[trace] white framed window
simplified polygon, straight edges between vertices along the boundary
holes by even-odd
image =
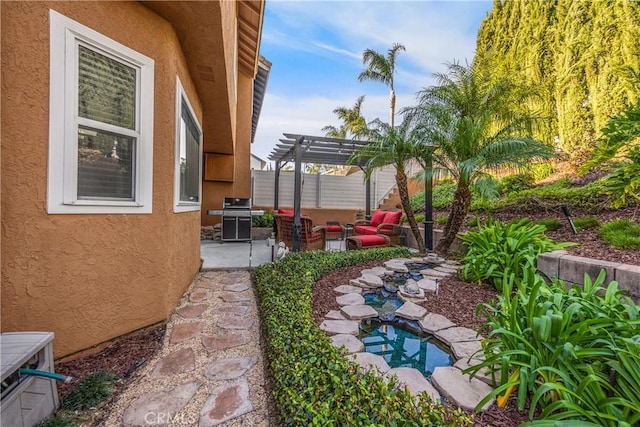
[[[152,213],[153,144],[154,60],[52,10],[50,14],[50,73],[49,150],[47,208],[50,214],[122,213],[131,214]]]
[[[180,80],[176,77],[176,137],[174,203],[174,212],[198,211],[201,207],[202,177],[202,130]]]

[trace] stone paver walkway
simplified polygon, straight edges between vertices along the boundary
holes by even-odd
[[[458,266],[443,259],[424,258],[402,259],[390,260],[384,263],[385,267],[363,270],[360,277],[335,288],[336,293],[342,294],[335,299],[341,307],[340,312],[332,311],[326,314],[325,319],[320,326],[331,338],[333,345],[339,347],[345,347],[353,360],[366,370],[372,370],[386,377],[395,376],[400,386],[404,386],[415,395],[425,392],[434,401],[439,401],[441,396],[453,404],[470,411],[491,391],[490,378],[486,375],[479,374],[472,378],[461,371],[480,359],[473,355],[481,349],[480,339],[474,330],[458,326],[442,315],[431,313],[417,303],[425,301],[429,293],[438,292],[437,280],[457,272]],[[416,368],[390,368],[385,359],[381,356],[365,352],[365,346],[358,338],[360,320],[377,316],[372,307],[364,304],[363,294],[385,286],[383,278],[396,272],[409,272],[406,264],[411,262],[427,262],[436,266],[421,271],[423,278],[418,281],[407,279],[407,284],[399,286],[398,297],[405,303],[395,311],[395,315],[410,320],[417,321],[422,330],[433,335],[449,347],[455,359],[454,367],[436,367],[429,382]],[[481,408],[485,410],[493,403],[493,399]]]
[[[162,350],[138,372],[134,381],[118,398],[110,409],[110,415],[104,426],[158,426],[162,425],[209,426],[272,426],[265,391],[263,357],[261,353],[259,319],[249,271],[213,271],[200,273],[185,294],[168,321]]]

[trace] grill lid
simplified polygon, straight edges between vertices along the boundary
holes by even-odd
[[[251,198],[239,198],[225,197],[223,200],[223,209],[250,209],[251,205]]]

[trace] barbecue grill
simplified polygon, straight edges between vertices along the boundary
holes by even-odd
[[[207,210],[208,215],[222,215],[222,241],[251,241],[252,237],[252,216],[260,216],[264,215],[264,210],[251,210],[251,198],[239,198],[225,197],[223,200],[223,210]]]

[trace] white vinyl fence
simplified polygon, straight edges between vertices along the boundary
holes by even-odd
[[[363,208],[365,204],[366,188],[363,173],[360,171],[347,176],[343,176],[312,174],[302,174],[302,195],[301,206],[308,208]],[[252,204],[258,206],[273,207],[274,201],[275,179],[275,170],[252,170]],[[395,167],[386,167],[374,171],[371,176],[371,193],[372,207],[375,208],[386,199],[395,187]],[[294,171],[280,171],[279,190],[279,206],[293,206],[294,180]]]

